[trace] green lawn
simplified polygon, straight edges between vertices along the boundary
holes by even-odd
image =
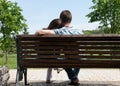
[[[6,65],[7,66],[11,69],[13,69],[17,68],[17,63],[16,54],[9,54],[8,57],[8,64],[5,64],[5,57],[0,57],[0,66]]]

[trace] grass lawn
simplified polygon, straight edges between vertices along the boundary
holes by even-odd
[[[7,66],[11,69],[13,69],[17,68],[17,59],[16,54],[9,54],[8,57],[8,64],[5,64],[5,57],[0,57],[0,66],[6,65]]]

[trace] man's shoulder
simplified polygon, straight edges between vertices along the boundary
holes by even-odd
[[[56,29],[54,30],[55,34],[66,35],[73,35],[76,34],[74,35],[81,34],[81,30],[79,29],[78,29],[71,27],[64,27],[60,29]]]

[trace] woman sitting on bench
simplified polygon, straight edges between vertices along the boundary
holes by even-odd
[[[42,28],[45,30],[51,29],[50,30],[54,29],[58,28],[56,29],[62,28],[61,21],[61,19],[57,18],[52,20],[47,28]],[[48,68],[47,72],[46,83],[50,83],[52,81],[50,81],[52,77],[52,68]],[[54,68],[55,71],[56,69],[58,74],[62,69],[63,68],[61,68]]]

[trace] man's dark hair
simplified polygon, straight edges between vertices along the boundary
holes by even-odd
[[[60,15],[60,18],[62,22],[63,27],[66,23],[71,23],[72,17],[72,15],[70,11],[68,10],[63,10]]]

